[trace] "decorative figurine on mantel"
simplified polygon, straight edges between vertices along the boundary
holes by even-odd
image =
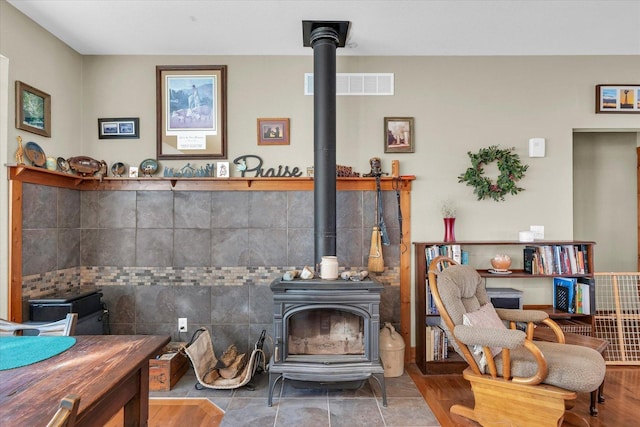
[[[15,156],[17,164],[24,164],[24,149],[22,143],[22,138],[21,136],[17,136],[18,146]]]
[[[387,175],[387,173],[382,172],[381,163],[381,161],[379,157],[372,157],[369,162],[370,164],[370,172],[363,175],[363,177],[374,177],[378,178],[382,175]]]

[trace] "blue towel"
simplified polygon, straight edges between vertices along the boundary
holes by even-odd
[[[74,337],[62,336],[10,336],[8,337],[0,337],[0,370],[7,370],[32,364],[52,357],[67,350],[75,344],[76,340]]]

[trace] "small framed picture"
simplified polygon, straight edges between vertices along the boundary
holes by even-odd
[[[414,134],[413,130],[414,126],[414,117],[384,117],[384,153],[414,153]]]
[[[51,97],[50,95],[20,81],[16,81],[15,95],[16,97],[16,128],[43,136],[47,137],[51,137]]]
[[[229,162],[217,162],[216,167],[216,176],[219,178],[229,178]]]
[[[139,118],[99,118],[98,123],[99,139],[139,139]]]
[[[129,169],[129,177],[132,178],[137,178],[138,176],[138,167],[132,166],[130,166]]]
[[[596,85],[596,113],[640,113],[640,85],[626,84],[628,85]]]
[[[258,145],[289,145],[290,143],[289,118],[257,118],[257,133]]]

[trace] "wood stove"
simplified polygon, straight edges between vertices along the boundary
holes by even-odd
[[[283,379],[317,383],[328,386],[334,386],[340,383],[365,380],[372,377],[381,385],[383,405],[387,406],[384,370],[379,358],[380,301],[383,285],[371,279],[357,282],[340,280],[324,280],[318,279],[285,281],[277,278],[271,284],[274,303],[274,349],[269,368],[269,387],[268,406],[272,405],[273,390],[278,380]]]
[[[274,332],[275,346],[269,368],[269,387],[268,406],[272,405],[273,390],[278,380],[283,379],[334,385],[338,383],[363,381],[372,377],[381,385],[384,406],[387,405],[384,371],[379,358],[379,307],[383,285],[371,279],[359,282],[315,279],[286,281],[277,278],[271,285],[274,301]],[[345,47],[350,21],[303,21],[303,44],[314,49],[314,265],[320,264],[322,256],[336,256],[336,47]]]

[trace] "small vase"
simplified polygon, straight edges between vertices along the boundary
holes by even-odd
[[[455,242],[455,219],[457,218],[443,218],[444,222],[445,232],[443,241],[446,242]]]

